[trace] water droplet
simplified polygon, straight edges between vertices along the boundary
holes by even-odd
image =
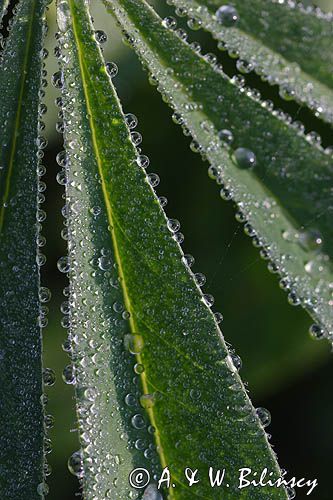
[[[288,498],[288,500],[292,500],[296,497],[296,493],[295,489],[289,486],[287,486],[286,489],[287,494]]]
[[[184,256],[182,258],[183,263],[189,267],[190,268],[192,267],[195,261],[194,257],[190,254],[184,254]]]
[[[214,303],[214,297],[210,294],[204,294],[202,298],[203,302],[209,307],[211,307]]]
[[[223,321],[223,317],[222,313],[218,312],[215,312],[214,315],[215,319],[218,324],[222,322]]]
[[[188,24],[189,28],[195,31],[199,30],[200,29],[202,25],[202,21],[200,19],[192,17],[187,22],[187,26]]]
[[[127,125],[131,130],[135,128],[136,127],[138,123],[138,119],[137,118],[134,114],[130,113],[127,113],[125,116],[125,118]]]
[[[170,29],[175,29],[177,25],[177,22],[175,18],[171,16],[170,16],[163,18],[162,24],[166,27]]]
[[[149,158],[145,155],[139,155],[136,160],[138,166],[144,169],[145,169],[149,166],[150,162]]]
[[[219,22],[224,26],[229,27],[233,26],[238,22],[239,18],[238,12],[237,11],[233,6],[229,5],[223,5],[216,11],[215,15],[218,21]]]
[[[154,188],[158,186],[160,182],[160,180],[159,176],[155,173],[150,173],[147,177],[149,184]]]
[[[49,289],[45,287],[40,287],[39,294],[39,299],[42,303],[46,303],[50,301],[51,297],[51,293]]]
[[[44,482],[38,484],[37,489],[37,494],[41,496],[47,495],[49,493],[49,489],[48,485]]]
[[[154,394],[145,394],[140,397],[140,403],[142,407],[146,409],[151,408],[153,407],[155,403],[155,399],[156,399]]]
[[[323,243],[323,238],[321,234],[318,230],[314,229],[312,229],[299,233],[298,238],[300,244],[307,250],[314,251],[314,250],[318,250],[322,247]]]
[[[290,101],[294,99],[296,95],[296,93],[294,89],[287,85],[281,85],[279,90],[279,94],[281,98],[287,101]]]
[[[300,299],[294,290],[291,290],[289,294],[288,295],[288,301],[291,305],[296,306],[300,305],[301,301]]]
[[[204,274],[200,273],[195,273],[194,276],[196,282],[199,287],[203,287],[206,282],[206,276]]]
[[[174,233],[178,231],[180,228],[180,222],[176,219],[168,219],[167,224],[168,229],[172,232]]]
[[[231,145],[234,139],[233,133],[229,130],[227,129],[223,129],[219,131],[218,134],[219,137],[222,142],[228,145]]]
[[[325,330],[318,325],[316,324],[312,324],[309,329],[309,332],[312,338],[319,340],[323,339],[325,336]]]
[[[57,266],[60,272],[64,273],[68,273],[70,269],[69,259],[68,256],[64,256],[59,259],[57,263]]]
[[[129,351],[132,354],[140,354],[142,351],[144,346],[144,342],[142,336],[137,334],[126,334],[124,338],[124,342],[125,346]]]
[[[43,371],[43,379],[44,385],[49,386],[53,386],[55,382],[56,379],[55,374],[53,370],[49,368],[44,368]]]
[[[62,89],[64,84],[63,74],[62,71],[56,71],[58,72],[54,73],[51,80],[54,87],[58,89]]]
[[[95,37],[96,41],[100,44],[103,44],[107,42],[107,36],[105,32],[101,30],[96,30],[95,33]]]
[[[142,415],[140,414],[136,414],[132,417],[131,421],[132,425],[135,429],[143,429],[146,425],[145,421]]]
[[[75,384],[76,382],[75,369],[73,365],[68,365],[64,368],[63,372],[62,377],[65,383],[70,385],[71,384]]]
[[[136,399],[135,395],[129,393],[129,394],[126,395],[125,400],[126,405],[131,406],[136,406],[137,404],[137,397]]]
[[[51,415],[45,415],[44,420],[45,427],[48,429],[52,428],[54,425],[54,417]]]
[[[256,164],[256,157],[254,153],[250,150],[246,148],[238,148],[234,151],[233,158],[238,167],[242,169],[247,169],[255,166]]]
[[[256,409],[256,413],[261,423],[264,428],[271,424],[271,416],[270,412],[266,409],[262,407],[260,407]]]
[[[144,367],[143,364],[137,363],[134,366],[134,372],[139,375],[140,373],[141,375],[144,371]]]
[[[74,452],[68,460],[68,468],[70,472],[74,475],[79,478],[82,478],[84,474],[83,464],[83,460],[82,451],[80,450],[75,452]]]
[[[118,66],[113,62],[110,62],[106,63],[106,69],[110,77],[113,78],[118,75]]]
[[[111,268],[112,264],[112,263],[111,259],[107,256],[102,256],[98,258],[98,266],[102,271],[106,271]]]

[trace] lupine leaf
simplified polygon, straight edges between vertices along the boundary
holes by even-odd
[[[174,116],[175,121],[182,124],[186,134],[191,134],[194,139],[192,147],[210,161],[210,174],[222,186],[221,195],[224,199],[233,199],[239,207],[238,219],[247,221],[245,229],[250,236],[254,237],[256,246],[262,247],[261,255],[274,263],[269,264],[270,270],[283,276],[282,286],[289,290],[289,300],[293,305],[301,304],[319,324],[312,329],[317,336],[332,337],[332,273],[333,237],[331,220],[332,208],[332,180],[333,176],[332,157],[320,147],[315,136],[304,136],[299,123],[292,123],[289,117],[280,112],[271,111],[269,103],[263,102],[252,90],[240,88],[224,74],[220,68],[199,54],[165,24],[144,0],[116,0],[104,2],[109,7],[126,33],[126,37],[150,72],[152,81],[156,83],[163,97],[176,112]],[[245,154],[246,158],[237,162],[234,156]],[[251,158],[256,161],[255,167],[251,163]]]
[[[43,491],[43,467],[44,463],[43,440],[44,435],[42,399],[41,327],[38,320],[40,313],[39,295],[40,284],[37,249],[37,229],[36,224],[38,184],[38,165],[37,152],[39,91],[41,82],[41,56],[45,0],[22,0],[18,5],[4,51],[0,72],[0,92],[1,96],[0,115],[1,154],[0,161],[0,322],[0,376],[1,380],[0,429],[0,457],[1,498],[39,499]]]
[[[60,31],[60,62],[63,73],[63,105],[67,156],[62,158],[67,177],[66,192],[69,235],[69,260],[60,260],[59,267],[70,275],[70,337],[74,367],[65,369],[67,381],[76,384],[77,408],[82,449],[82,462],[76,453],[69,462],[74,471],[82,478],[84,497],[123,499],[131,495],[127,476],[134,467],[146,467],[152,476],[163,468],[169,465],[174,486],[169,488],[169,499],[211,498],[212,490],[207,480],[209,467],[228,467],[229,488],[214,489],[214,498],[236,498],[238,469],[246,464],[259,469],[267,467],[278,475],[279,469],[263,429],[246,393],[212,312],[194,279],[171,229],[177,230],[177,221],[168,221],[140,163],[144,160],[138,154],[130,137],[130,132],[95,39],[86,3],[81,0],[59,0],[58,5],[58,23]],[[252,487],[242,491],[242,498],[287,498],[282,488],[264,488],[260,491]],[[183,472],[186,466],[200,469],[201,482],[190,489]],[[162,498],[152,483],[144,493],[144,498]],[[136,125],[133,116],[127,116],[127,124]]]
[[[216,40],[220,42],[219,47],[242,60],[239,67],[243,72],[254,70],[270,83],[280,85],[280,95],[287,100],[295,100],[313,110],[317,116],[332,124],[333,119],[333,55],[330,49],[333,42],[333,33],[332,14],[288,0],[281,2],[274,0],[252,0],[248,2],[237,0],[230,4],[223,4],[218,0],[173,0],[175,6],[185,10],[190,19],[189,24],[195,27],[201,24],[204,29],[211,32]],[[238,20],[234,25],[229,26],[232,12]],[[229,11],[218,10],[221,6]]]

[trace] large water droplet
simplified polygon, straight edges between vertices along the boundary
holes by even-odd
[[[261,423],[264,428],[268,426],[271,422],[271,416],[270,412],[267,409],[260,407],[256,409],[256,413],[261,422]]]
[[[237,23],[239,19],[239,15],[236,9],[231,5],[223,5],[216,11],[215,15],[218,21],[224,26],[229,27],[233,26]]]
[[[234,152],[233,157],[238,167],[242,169],[247,169],[255,166],[256,164],[256,157],[254,153],[250,150],[246,148],[237,148]]]
[[[82,451],[80,450],[75,452],[74,452],[68,460],[68,468],[71,473],[79,478],[82,478],[84,474],[83,464],[83,460]]]

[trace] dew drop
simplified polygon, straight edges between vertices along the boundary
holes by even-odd
[[[126,334],[124,338],[124,343],[126,348],[130,353],[134,355],[139,354],[142,352],[144,346],[144,342],[142,336],[137,334]]]
[[[294,290],[291,290],[289,294],[288,295],[288,301],[290,305],[296,306],[300,305],[301,301],[300,299]]]
[[[176,219],[168,219],[167,224],[168,229],[173,233],[177,232],[180,228],[180,222]]]
[[[204,294],[202,298],[203,302],[209,307],[211,307],[214,303],[214,297],[210,294]]]
[[[82,478],[84,474],[83,464],[83,460],[82,451],[80,450],[73,453],[68,460],[68,468],[70,472],[74,475],[79,478]]]
[[[238,21],[239,19],[239,15],[236,9],[231,5],[223,5],[216,11],[215,15],[217,19],[223,26],[230,27],[234,26]]]
[[[51,293],[49,289],[45,287],[40,287],[39,294],[39,299],[41,303],[46,303],[50,301],[51,297]]]
[[[238,148],[234,151],[233,158],[237,166],[242,169],[247,169],[255,166],[256,164],[256,157],[254,153],[250,150],[246,148]]]
[[[43,496],[48,494],[49,493],[49,489],[48,485],[44,482],[43,482],[39,484],[38,483],[37,489],[37,493],[39,496]]]
[[[171,16],[170,16],[163,18],[162,24],[167,28],[171,29],[175,29],[177,25],[177,22],[175,18]]]
[[[138,123],[138,119],[137,118],[134,114],[130,113],[127,113],[125,116],[125,118],[127,125],[131,130],[135,128],[136,127]]]
[[[64,256],[60,258],[57,263],[57,266],[60,272],[64,273],[68,273],[70,269],[69,259],[68,256]]]
[[[53,370],[49,368],[44,368],[43,371],[43,381],[45,386],[49,386],[49,387],[54,385],[56,379],[55,374]]]
[[[231,145],[234,139],[233,133],[229,130],[227,129],[223,129],[219,131],[218,134],[219,137],[222,142],[228,145]]]
[[[214,315],[215,319],[218,324],[222,322],[223,321],[223,317],[222,313],[218,312],[215,312]]]
[[[325,336],[325,332],[323,328],[316,324],[312,324],[309,329],[309,332],[312,338],[319,340],[323,339]]]
[[[134,366],[134,372],[139,375],[140,373],[141,375],[144,371],[144,365],[140,363],[136,363]]]
[[[203,287],[206,282],[206,276],[204,274],[200,273],[195,273],[194,276],[196,282],[199,287]]]
[[[145,421],[142,415],[140,414],[136,414],[132,417],[131,421],[132,425],[135,429],[143,429],[146,425]]]
[[[154,406],[155,402],[155,395],[153,394],[145,394],[140,397],[140,403],[142,407],[146,409],[151,408]]]
[[[261,423],[264,428],[271,424],[271,416],[270,412],[266,409],[262,407],[260,407],[256,409],[256,413]]]
[[[75,369],[73,365],[68,365],[64,368],[62,376],[64,382],[69,385],[77,383],[76,382]]]
[[[109,62],[107,63],[106,64],[106,68],[108,75],[109,73],[110,78],[113,78],[117,76],[118,72],[118,66],[113,62]]]
[[[100,44],[103,44],[107,42],[107,36],[105,32],[101,30],[96,30],[95,33],[95,37],[96,41]]]

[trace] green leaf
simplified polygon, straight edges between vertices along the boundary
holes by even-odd
[[[39,267],[37,263],[37,231],[36,222],[38,186],[37,168],[40,168],[37,153],[39,91],[41,82],[41,56],[45,0],[24,0],[19,3],[4,50],[2,63],[0,67],[0,92],[1,96],[0,117],[1,152],[0,161],[0,311],[0,376],[2,383],[2,401],[0,406],[1,498],[30,499],[40,498],[43,487],[43,468],[44,462],[43,442],[44,438],[42,396],[41,330],[39,322],[40,308],[39,296],[40,286]]]
[[[274,0],[252,0],[250,5],[242,0],[235,0],[232,4],[237,11],[232,11],[238,20],[233,26],[228,26],[232,12],[219,11],[221,4],[220,0],[173,0],[174,5],[185,10],[190,19],[189,25],[196,27],[200,25],[218,40],[220,50],[228,50],[231,57],[240,57],[239,69],[243,72],[255,71],[271,84],[280,84],[280,95],[287,100],[294,99],[301,104],[308,106],[318,116],[329,123],[333,123],[333,57],[330,49],[333,43],[332,13],[326,14],[313,7],[304,7],[301,2],[278,2]]]
[[[130,471],[136,467],[149,469],[151,477],[169,465],[175,488],[169,487],[169,498],[178,499],[209,498],[213,492],[207,480],[209,466],[217,468],[227,467],[230,487],[214,492],[215,498],[236,498],[238,469],[246,464],[256,470],[268,467],[277,477],[279,469],[263,428],[249,400],[234,363],[209,305],[210,298],[202,296],[172,231],[178,228],[177,221],[168,221],[143,169],[138,164],[143,162],[130,138],[130,129],[136,122],[133,116],[127,116],[127,124],[97,45],[85,1],[61,0],[58,4],[58,23],[60,31],[60,62],[64,77],[63,98],[66,156],[60,156],[67,177],[66,190],[69,236],[69,259],[60,259],[59,268],[70,274],[70,337],[74,367],[65,368],[66,382],[75,383],[82,455],[76,453],[70,460],[70,468],[83,479],[84,497],[123,499],[131,494],[128,479]],[[276,488],[250,488],[242,491],[242,498],[286,498],[285,490]],[[184,473],[186,466],[200,469],[201,482],[189,489]],[[152,484],[144,494],[162,498]]]
[[[305,137],[298,122],[291,123],[291,118],[281,112],[271,110],[269,103],[260,101],[260,97],[252,89],[238,88],[238,80],[230,80],[215,63],[194,51],[194,45],[190,46],[165,24],[144,0],[114,0],[105,2],[124,30],[128,41],[134,48],[143,63],[149,70],[152,82],[156,84],[164,99],[175,111],[174,120],[183,125],[184,134],[193,136],[192,149],[200,152],[210,163],[209,173],[221,187],[222,199],[233,199],[238,207],[238,219],[246,222],[244,229],[253,239],[255,246],[261,247],[261,256],[270,260],[269,269],[283,277],[282,286],[289,290],[289,301],[295,305],[301,304],[320,325],[313,330],[318,336],[331,338],[333,334],[332,313],[332,274],[333,236],[331,220],[332,208],[332,187],[333,173],[331,152],[325,152],[311,134]],[[245,148],[249,160],[236,160],[235,156],[243,154],[239,148]],[[251,156],[257,165],[251,167]]]

